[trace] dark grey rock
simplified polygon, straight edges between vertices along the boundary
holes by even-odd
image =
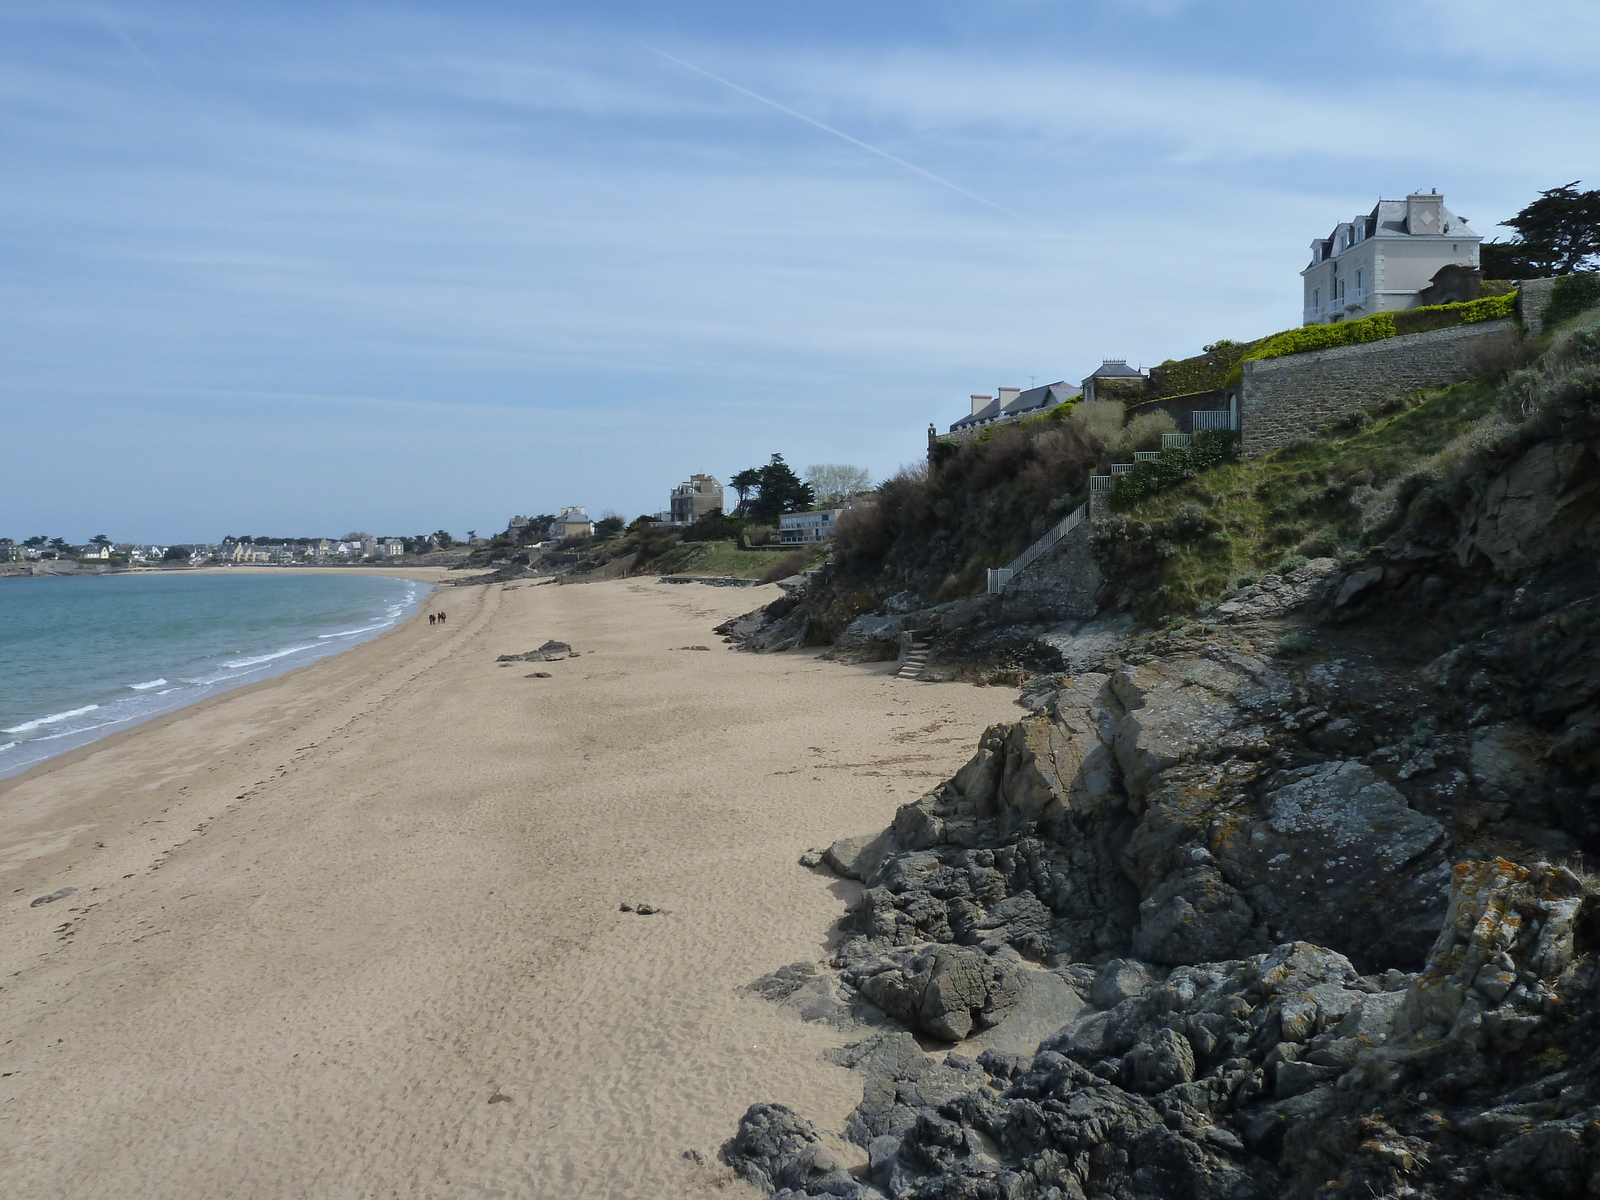
[[[737,1134],[721,1149],[722,1160],[753,1185],[775,1193],[787,1188],[802,1195],[852,1197],[859,1195],[858,1184],[822,1144],[822,1139],[815,1126],[784,1105],[757,1104],[750,1107],[741,1119]]]

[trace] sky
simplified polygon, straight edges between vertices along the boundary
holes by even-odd
[[[577,504],[630,517],[666,508],[669,488],[699,471],[726,478],[779,452],[793,466],[851,462],[881,479],[925,453],[927,427],[964,416],[972,392],[1082,378],[1108,357],[1144,366],[1297,324],[1308,242],[1382,198],[1433,187],[1485,237],[1542,189],[1579,179],[1600,187],[1600,4],[1473,0],[1297,5],[1177,0],[808,0],[546,3],[30,2],[0,6],[0,536],[161,541],[503,529],[509,518]]]

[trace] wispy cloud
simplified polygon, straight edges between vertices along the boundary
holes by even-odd
[[[917,454],[927,422],[952,420],[969,391],[1083,374],[1107,354],[1153,363],[1219,337],[1263,334],[1293,321],[1307,240],[1384,192],[1438,185],[1483,228],[1595,160],[1597,86],[1575,79],[1558,91],[1513,71],[1462,80],[1467,41],[1431,69],[1408,44],[1329,80],[1288,69],[1301,49],[1267,21],[1249,53],[1222,59],[1187,52],[1186,41],[1245,37],[1224,6],[1005,5],[1006,34],[967,39],[919,24],[917,38],[829,38],[819,24],[802,39],[764,31],[759,12],[737,24],[683,19],[663,34],[621,9],[558,25],[526,13],[253,9],[222,20],[198,7],[149,2],[111,8],[131,47],[87,9],[0,13],[0,128],[11,169],[0,176],[1,405],[46,443],[97,430],[75,487],[49,486],[46,462],[24,487],[29,525],[69,504],[97,514],[133,495],[208,520],[217,487],[270,507],[285,453],[330,503],[371,505],[359,523],[484,525],[499,511],[577,501],[646,512],[688,470],[732,471],[779,449],[800,462],[859,453],[876,475]],[[148,444],[154,430],[230,470],[133,485],[126,446]],[[397,445],[434,446],[426,498],[392,470]],[[1075,13],[1146,23],[1136,53]],[[490,484],[481,465],[485,432],[517,471]]]

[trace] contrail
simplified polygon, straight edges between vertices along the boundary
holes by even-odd
[[[188,107],[193,107],[192,102],[175,86],[171,80],[120,25],[115,22],[109,12],[104,8],[98,6],[92,9],[99,17],[111,35],[139,60],[142,65],[181,102]]]
[[[639,45],[657,55],[684,68],[718,83],[891,162],[974,201],[1057,238],[1064,236],[1061,232],[975,193],[906,160],[740,85],[639,40]]]

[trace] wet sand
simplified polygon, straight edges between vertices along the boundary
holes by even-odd
[[[425,606],[451,614],[440,629],[421,619],[344,654],[203,702],[0,783],[0,1195],[23,1197],[656,1197],[747,1194],[714,1160],[747,1105],[775,1099],[834,1129],[860,1097],[858,1079],[819,1057],[843,1040],[739,989],[787,961],[818,958],[854,886],[795,865],[803,849],[873,828],[967,758],[984,725],[1016,715],[1011,690],[899,682],[891,664],[845,667],[802,653],[760,657],[728,651],[710,628],[778,591],[661,584],[649,580],[443,589]],[[581,658],[497,667],[496,655],[533,649],[549,637],[571,642]],[[641,900],[666,910],[650,917],[617,911]],[[67,886],[76,893],[35,909],[30,901]]]

